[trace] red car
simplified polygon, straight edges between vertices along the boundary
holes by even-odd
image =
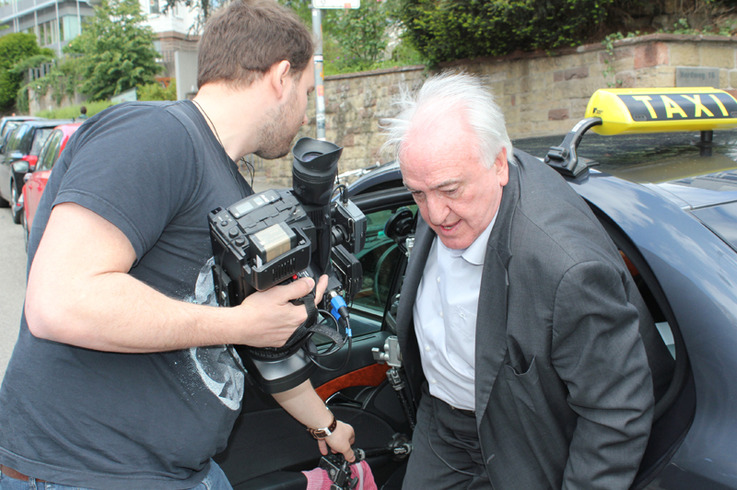
[[[82,122],[58,125],[48,137],[40,151],[36,165],[24,177],[25,183],[22,190],[23,208],[23,225],[26,239],[26,243],[32,224],[34,216],[50,173],[71,135],[79,128]]]

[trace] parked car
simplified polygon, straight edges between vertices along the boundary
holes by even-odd
[[[38,117],[30,116],[6,116],[0,119],[0,152],[2,154],[7,135],[15,128],[20,124],[25,121],[43,119]]]
[[[642,91],[600,90],[591,99],[586,116],[568,135],[515,141],[515,152],[527,152],[557,169],[591,208],[621,252],[655,320],[656,333],[671,352],[674,367],[657,395],[652,433],[633,488],[668,489],[737,489],[737,385],[731,377],[737,370],[737,131],[718,128],[737,125],[737,101],[724,92],[704,89],[654,89]],[[357,447],[364,449],[379,487],[398,488],[411,434],[410,407],[391,381],[402,361],[397,356],[394,315],[418,209],[403,184],[397,163],[388,163],[365,174],[349,187],[350,198],[367,216],[366,246],[358,255],[363,268],[362,287],[350,306],[352,343],[324,362],[335,370],[317,370],[310,379],[337,417],[355,426]],[[243,409],[226,450],[216,458],[236,489],[305,489],[305,480],[300,471],[317,467],[319,458],[314,440],[264,393],[252,385],[246,387]]]
[[[26,121],[17,126],[9,135],[3,156],[0,160],[0,205],[10,205],[14,223],[20,223],[22,208],[20,198],[24,181],[24,175],[35,166],[41,147],[48,136],[56,126],[73,121],[66,120],[36,120]]]
[[[22,189],[23,210],[22,221],[27,244],[28,235],[32,225],[36,210],[52,169],[66,145],[69,138],[79,127],[83,123],[77,123],[63,124],[56,127],[47,138],[39,153],[37,163],[24,177],[25,182]]]

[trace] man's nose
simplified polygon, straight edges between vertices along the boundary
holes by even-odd
[[[430,222],[434,225],[439,226],[443,224],[449,213],[449,210],[445,203],[440,199],[432,197],[428,197],[426,201],[428,216]]]

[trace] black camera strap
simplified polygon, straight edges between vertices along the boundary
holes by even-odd
[[[316,333],[324,336],[330,339],[335,345],[329,350],[334,351],[340,349],[345,343],[345,338],[340,333],[337,328],[331,328],[319,322],[318,314],[318,310],[315,305],[314,294],[311,293],[301,298],[291,301],[295,304],[303,304],[307,311],[308,317],[293,333],[283,346],[279,347],[271,347],[259,348],[248,346],[244,347],[254,358],[262,360],[269,360],[280,359],[292,355],[308,341],[312,335]]]

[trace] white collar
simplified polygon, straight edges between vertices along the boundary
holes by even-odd
[[[483,232],[474,240],[470,246],[464,249],[451,249],[447,247],[439,239],[437,242],[447,254],[453,257],[461,257],[469,263],[475,265],[483,265],[486,252],[486,247],[491,231],[496,220],[497,214],[495,214],[493,219]]]

